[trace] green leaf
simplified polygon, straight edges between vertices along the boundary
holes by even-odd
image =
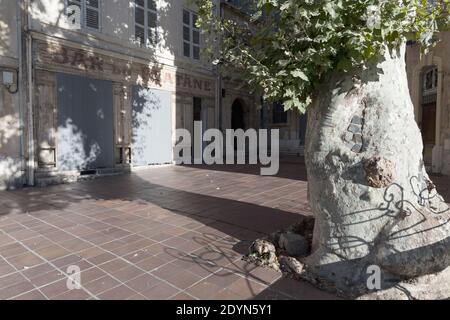
[[[291,75],[296,78],[300,78],[305,81],[309,81],[309,79],[307,75],[301,70],[298,69],[293,71],[292,70]]]

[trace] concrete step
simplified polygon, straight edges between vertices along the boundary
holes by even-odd
[[[109,169],[88,170],[80,172],[68,172],[62,173],[55,171],[44,171],[36,172],[35,177],[36,182],[36,186],[40,186],[40,187],[58,184],[67,183],[73,183],[79,181],[90,180],[95,179],[101,177],[118,175],[123,174],[129,172],[129,169],[123,168],[113,168]]]

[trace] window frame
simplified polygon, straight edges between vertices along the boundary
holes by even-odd
[[[434,66],[432,66],[424,70],[422,78],[422,95],[424,96],[434,94],[436,95],[439,84],[439,72],[438,67]],[[429,74],[431,77],[431,88],[427,88],[427,78]]]
[[[81,4],[80,5],[80,9],[81,13],[80,24],[81,30],[88,30],[97,32],[101,32],[102,28],[102,15],[101,17],[103,1],[102,0],[98,0],[98,8],[96,8],[87,4],[87,0],[65,0],[65,13],[67,17],[68,13],[69,2],[73,2]],[[98,15],[98,28],[94,28],[87,25],[87,9],[91,9],[97,11]]]
[[[272,124],[275,125],[288,125],[289,123],[289,115],[288,111],[284,110],[284,105],[280,102],[274,102],[272,105]],[[277,121],[281,119],[283,121]]]
[[[198,13],[188,9],[184,8],[182,10],[182,56],[189,59],[196,61],[201,61],[201,30],[195,26],[195,22],[194,17],[198,17]],[[186,40],[184,36],[184,28],[189,28],[189,40]],[[189,13],[189,24],[186,24],[184,18],[185,13]],[[197,45],[194,41],[194,32],[198,32],[198,42]],[[186,56],[185,51],[185,44],[189,45],[189,56]],[[195,58],[194,51],[196,47],[198,50],[198,58]]]
[[[159,20],[158,5],[158,1],[154,0],[156,10],[149,8],[148,4],[148,0],[144,0],[144,7],[138,4],[136,0],[134,0],[134,12],[133,17],[134,15],[134,37],[135,41],[140,47],[147,48],[158,45],[159,39]],[[144,26],[136,21],[136,13],[138,7],[144,10]],[[144,39],[145,43],[141,43],[136,35],[136,28],[137,26],[144,29]],[[149,27],[149,23],[148,14],[153,12],[156,16],[155,27]],[[154,29],[154,36],[153,43],[149,43],[149,29]]]

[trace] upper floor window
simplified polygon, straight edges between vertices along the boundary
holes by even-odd
[[[184,9],[183,12],[183,55],[186,57],[192,58],[196,60],[200,60],[200,31],[196,25],[198,15],[190,11]]]
[[[272,123],[275,124],[286,124],[288,121],[288,113],[285,111],[284,106],[281,102],[275,102],[273,105],[273,119]]]
[[[157,8],[155,0],[135,0],[135,39],[143,46],[150,46],[156,44],[157,40]]]
[[[226,2],[231,4],[243,12],[250,15],[254,14],[256,10],[256,1],[248,0],[226,0]]]
[[[100,7],[99,5],[100,0],[66,0],[66,13],[69,20],[69,23],[80,28],[87,28],[96,30],[100,30],[100,15],[99,11]]]
[[[437,90],[438,84],[438,68],[434,67],[425,72],[423,76],[423,93],[424,95],[431,94],[435,94]]]

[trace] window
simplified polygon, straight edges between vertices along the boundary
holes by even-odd
[[[437,89],[438,85],[438,69],[434,67],[430,69],[424,73],[423,80],[423,93],[426,94],[435,93]]]
[[[194,121],[202,121],[202,99],[198,97],[194,97],[193,99],[194,117]]]
[[[231,4],[243,12],[247,14],[252,15],[256,12],[256,1],[242,0],[226,0],[226,2]]]
[[[142,46],[148,46],[155,45],[157,41],[157,8],[155,0],[135,0],[135,38],[138,43]]]
[[[96,30],[100,30],[100,21],[99,4],[100,0],[67,0],[66,3],[66,13],[70,23],[79,27],[92,29]]]
[[[272,123],[275,124],[286,124],[288,121],[288,114],[284,109],[284,105],[280,102],[275,102],[273,105],[273,119]]]
[[[197,14],[187,10],[183,10],[183,55],[186,57],[192,58],[196,60],[200,60],[200,30],[196,26],[197,18],[198,18]]]

